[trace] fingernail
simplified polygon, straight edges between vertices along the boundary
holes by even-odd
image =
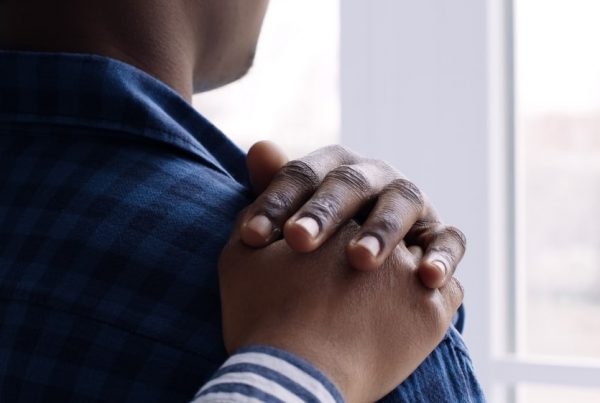
[[[433,260],[431,263],[435,266],[445,275],[447,271],[447,267],[445,263],[443,261],[439,260]]]
[[[247,224],[246,227],[251,230],[258,234],[258,235],[266,240],[269,238],[273,231],[273,226],[270,220],[266,216],[262,215],[257,215],[250,220]]]
[[[365,248],[375,257],[379,254],[381,246],[379,241],[376,237],[369,235],[367,235],[360,239],[357,243],[357,245],[359,245]]]
[[[312,238],[316,238],[319,233],[320,229],[319,225],[316,220],[310,217],[303,217],[296,221],[296,224],[302,227]]]

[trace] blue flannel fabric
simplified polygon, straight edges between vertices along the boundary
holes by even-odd
[[[217,261],[238,211],[251,201],[244,154],[220,132],[166,85],[129,65],[101,56],[0,51],[0,402],[119,402],[188,402],[227,358],[221,335]],[[460,335],[453,329],[425,363],[384,401],[460,402],[484,400]]]

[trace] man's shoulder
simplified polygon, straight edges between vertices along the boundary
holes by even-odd
[[[106,213],[118,214],[122,218],[128,214],[135,214],[137,210],[164,212],[164,218],[176,219],[183,215],[188,223],[197,215],[210,214],[214,216],[212,222],[219,217],[225,223],[231,223],[237,212],[250,201],[248,188],[229,175],[198,158],[168,145],[129,137],[88,136],[84,138],[78,138],[72,133],[60,137],[26,133],[19,136],[0,136],[0,149],[5,156],[0,163],[2,169],[0,176],[7,189],[1,194],[4,206],[11,208],[24,208],[29,203],[45,209],[52,209],[71,214],[80,214],[91,219],[107,218]],[[19,198],[19,190],[34,190],[23,197]],[[61,194],[69,199],[54,197]],[[19,201],[18,206],[12,206],[15,201]]]
[[[4,185],[0,197],[3,208],[0,218],[4,235],[21,234],[24,238],[22,247],[30,243],[30,237],[37,234],[45,241],[57,244],[66,243],[92,249],[95,254],[110,256],[120,253],[139,264],[156,262],[159,252],[167,254],[162,264],[167,266],[175,259],[180,268],[186,259],[196,263],[205,256],[212,260],[225,242],[237,214],[249,201],[248,190],[233,178],[198,159],[160,143],[139,141],[135,139],[86,136],[83,140],[73,136],[45,137],[38,134],[7,137],[0,137],[0,152],[5,156],[0,163],[0,179]],[[5,249],[4,257],[18,249],[16,244]],[[29,256],[39,256],[40,250],[30,250]]]
[[[238,212],[248,201],[246,189],[232,178],[189,156],[154,145],[131,142],[91,139],[66,141],[40,137],[21,136],[10,140],[0,138],[0,150],[13,150],[1,162],[0,179],[2,183],[0,221],[1,293],[10,300],[17,289],[21,298],[43,302],[46,306],[110,323],[164,343],[203,355],[218,362],[222,356],[217,266],[218,256]]]

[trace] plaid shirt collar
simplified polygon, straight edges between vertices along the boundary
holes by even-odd
[[[224,135],[172,89],[160,81],[140,70],[125,63],[97,55],[57,53],[17,52],[0,50],[0,128],[7,125],[32,124],[77,126],[98,130],[81,132],[108,135],[120,135],[124,133],[171,145],[195,156],[214,169],[246,185],[248,176],[242,169],[244,155]],[[233,149],[240,155],[233,156],[229,155],[226,162],[214,156]]]

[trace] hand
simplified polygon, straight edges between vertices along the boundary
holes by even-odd
[[[393,252],[402,239],[409,245],[418,245],[426,252],[418,268],[419,275],[426,287],[435,288],[443,286],[452,276],[465,251],[466,241],[461,231],[454,227],[443,225],[428,200],[417,187],[385,162],[363,158],[340,146],[331,146],[320,149],[300,159],[289,162],[282,151],[271,142],[259,142],[252,147],[248,154],[248,165],[255,191],[261,195],[246,211],[241,224],[241,238],[248,246],[263,247],[279,239],[282,234],[292,249],[301,252],[314,251],[322,245],[346,223],[360,212],[370,207],[370,212],[356,235],[348,243],[346,250],[348,259],[353,267],[363,270],[376,270]]]
[[[241,242],[239,232],[235,232],[221,255],[219,267],[222,304],[224,340],[227,350],[231,353],[242,347],[253,345],[268,345],[286,350],[312,363],[333,381],[348,402],[374,401],[382,397],[408,377],[443,338],[453,315],[462,300],[462,289],[456,280],[450,279],[444,287],[433,290],[423,286],[416,274],[416,265],[420,258],[418,246],[411,248],[416,257],[401,242],[383,263],[383,270],[368,272],[353,270],[341,250],[359,231],[359,226],[352,222],[342,227],[320,248],[312,253],[300,254],[294,251],[281,239],[262,249],[251,248]]]

